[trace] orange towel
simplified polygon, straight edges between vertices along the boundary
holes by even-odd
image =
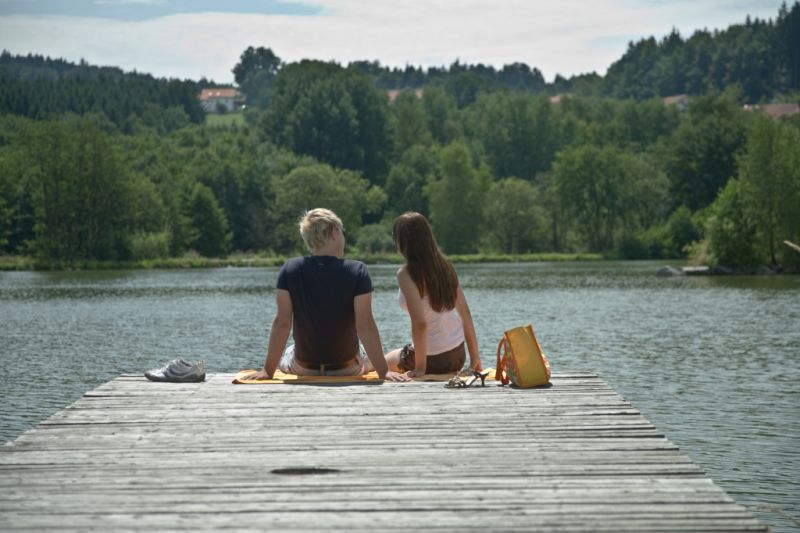
[[[238,372],[233,382],[235,384],[271,384],[294,383],[353,383],[376,382],[382,381],[374,370],[364,375],[352,376],[300,376],[293,374],[286,374],[277,369],[272,380],[258,380],[242,379],[245,375],[256,372],[258,370],[244,370]],[[453,374],[429,374],[413,380],[417,381],[447,381],[453,377]],[[487,381],[495,379],[495,371],[491,369]]]
[[[262,380],[242,379],[245,375],[256,372],[258,370],[244,370],[239,372],[233,381],[234,384],[270,384],[293,383],[361,383],[369,381],[373,381],[378,382],[382,381],[374,371],[364,375],[350,376],[300,376],[293,374],[287,374],[277,369],[272,380]]]

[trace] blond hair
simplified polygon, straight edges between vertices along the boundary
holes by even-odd
[[[343,225],[341,220],[333,211],[323,208],[316,208],[306,212],[301,218],[299,223],[299,227],[302,238],[309,250],[313,252],[323,247],[329,240],[334,229],[337,228],[343,232]]]

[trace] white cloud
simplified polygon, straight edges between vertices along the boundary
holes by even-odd
[[[775,17],[781,0],[761,3],[757,9],[748,9],[735,0],[707,2],[664,2],[657,4],[643,0],[611,0],[588,2],[581,0],[542,1],[522,0],[443,0],[409,1],[316,0],[303,3],[322,7],[323,16],[256,15],[197,13],[133,22],[68,17],[20,16],[0,17],[0,46],[14,53],[34,52],[74,60],[82,58],[94,64],[114,65],[164,76],[199,78],[204,75],[224,83],[233,79],[230,71],[247,45],[271,47],[283,60],[291,61],[308,58],[346,62],[360,59],[377,60],[386,65],[448,65],[456,59],[470,63],[481,62],[497,66],[518,61],[540,68],[549,80],[557,73],[568,75],[596,70],[601,73],[625,51],[627,41],[651,35],[662,36],[676,26],[686,37],[699,27],[723,27],[743,20],[747,13],[763,17]]]
[[[93,3],[97,5],[129,5],[134,4],[155,5],[160,5],[164,4],[166,0],[94,0]]]

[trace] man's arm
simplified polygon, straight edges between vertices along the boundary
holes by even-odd
[[[381,379],[387,379],[393,381],[407,381],[408,379],[404,375],[389,371],[387,362],[384,357],[382,345],[379,333],[372,311],[371,303],[372,301],[372,292],[358,295],[354,298],[354,304],[356,327],[358,336],[366,351],[369,359]]]
[[[277,310],[272,325],[269,336],[268,347],[266,359],[262,370],[254,374],[245,377],[245,379],[261,380],[266,379],[272,379],[285,347],[292,328],[293,308],[290,295],[287,290],[276,289],[276,298]]]

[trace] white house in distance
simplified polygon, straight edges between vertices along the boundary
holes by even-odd
[[[663,104],[667,106],[672,106],[676,107],[680,111],[685,111],[688,107],[690,100],[689,95],[685,94],[679,94],[662,98]]]
[[[245,101],[245,96],[235,88],[227,87],[219,88],[207,88],[202,90],[198,98],[204,110],[209,113],[215,113],[224,108],[226,112],[230,112],[241,107]]]
[[[777,120],[782,118],[789,117],[800,114],[800,104],[792,102],[787,103],[778,103],[754,105],[745,105],[744,108],[747,111],[760,111],[772,118]]]

